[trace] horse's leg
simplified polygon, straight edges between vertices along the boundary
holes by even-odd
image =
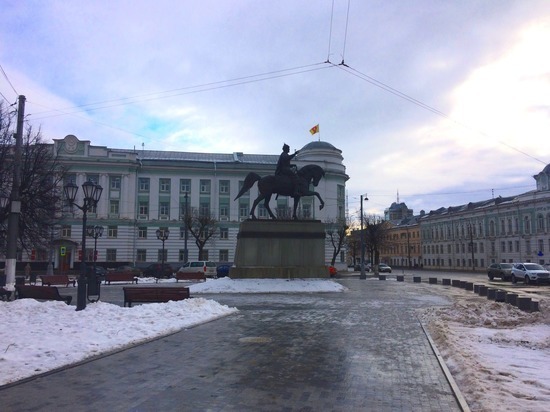
[[[293,197],[294,202],[293,211],[293,219],[296,220],[297,220],[297,208],[300,200],[300,196],[295,196],[297,197]]]
[[[319,193],[315,191],[308,191],[304,196],[315,196],[319,199],[320,203],[319,210],[322,210],[324,207],[324,202]]]
[[[265,195],[265,198],[264,205],[267,211],[271,218],[275,220],[277,219],[276,217],[273,213],[269,205],[270,200],[272,195],[270,192],[269,194]]]
[[[255,209],[257,206],[265,197],[263,194],[259,194],[259,195],[255,200],[253,203],[252,207],[249,214],[250,215],[252,219],[257,219],[254,213]]]

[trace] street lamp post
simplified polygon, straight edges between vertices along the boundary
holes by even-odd
[[[96,255],[97,251],[97,239],[102,236],[104,230],[103,226],[96,225],[94,226],[89,226],[87,229],[87,235],[90,237],[94,238],[94,244],[93,265],[93,272],[95,275],[96,271],[96,263],[97,259]]]
[[[365,199],[363,194],[360,197],[360,213],[361,229],[360,233],[361,237],[361,266],[360,279],[366,279],[365,266],[365,245],[363,225],[364,220],[363,211],[363,200],[368,201],[368,199],[365,193]]]
[[[87,220],[87,212],[92,208],[96,206],[101,196],[103,188],[101,186],[90,181],[86,181],[82,186],[84,197],[83,204],[79,205],[75,203],[78,187],[75,183],[71,182],[64,186],[64,190],[65,196],[71,206],[72,204],[82,211],[83,215],[82,220],[82,248],[81,271],[78,281],[77,300],[77,306],[76,310],[79,311],[86,308],[86,296],[87,292],[86,271],[86,250]]]
[[[165,254],[165,242],[168,238],[170,233],[168,229],[162,230],[157,228],[156,233],[157,239],[161,240],[162,242],[162,251],[161,272],[161,276],[164,276],[164,272]]]

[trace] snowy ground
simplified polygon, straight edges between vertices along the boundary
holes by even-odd
[[[472,411],[549,411],[550,400],[550,301],[540,300],[540,313],[525,313],[508,304],[491,302],[471,295],[466,300],[462,292],[450,287],[448,293],[455,303],[451,306],[431,308],[420,313],[419,317],[426,326]],[[76,312],[74,306],[68,306],[62,302],[39,302],[29,299],[0,303],[0,310],[3,314],[2,333],[0,337],[0,386],[107,352],[114,351],[233,313],[238,310],[207,299],[196,297],[184,301],[161,304],[149,304],[126,308],[102,302],[88,305],[85,311]],[[332,292],[345,290],[340,284],[327,280],[233,280],[224,278],[191,285],[191,293],[196,296],[201,293],[259,293]],[[68,340],[74,349],[68,353],[64,348]],[[155,281],[140,278],[140,283]],[[21,326],[33,324],[32,329]]]
[[[549,301],[545,300],[540,301],[540,313],[526,313],[508,304],[489,301],[485,298],[478,298],[465,299],[456,299],[452,306],[434,308],[424,311],[420,316],[440,352],[472,411],[550,411],[550,330]]]

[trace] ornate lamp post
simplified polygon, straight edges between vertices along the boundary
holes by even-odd
[[[363,201],[368,201],[368,199],[365,194],[360,196],[360,211],[361,217],[360,215],[361,225],[361,233],[360,231],[361,237],[361,266],[360,279],[366,279],[365,266],[365,246],[364,235],[363,224],[364,220],[363,211]]]
[[[86,305],[87,284],[86,279],[86,249],[87,219],[87,212],[92,208],[96,206],[101,196],[103,188],[101,186],[90,181],[86,181],[82,186],[84,197],[83,205],[79,205],[75,203],[78,190],[78,186],[72,182],[71,182],[64,186],[64,193],[66,198],[70,204],[75,206],[83,212],[82,223],[82,248],[81,271],[78,281],[77,300],[77,311],[85,309]]]
[[[168,229],[164,230],[158,229],[156,231],[157,240],[158,239],[162,241],[162,255],[161,272],[161,276],[164,276],[164,272],[165,254],[165,242],[168,238],[170,233]]]
[[[97,251],[97,239],[102,236],[104,230],[103,226],[100,226],[97,225],[93,226],[88,226],[87,229],[87,235],[90,237],[94,238],[94,248],[93,261],[93,265],[94,275],[96,272],[96,263],[97,259],[96,255]]]

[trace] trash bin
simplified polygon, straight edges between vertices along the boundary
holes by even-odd
[[[93,271],[89,271],[87,277],[87,297],[90,302],[94,302],[98,301],[100,296],[100,292],[101,280]]]

